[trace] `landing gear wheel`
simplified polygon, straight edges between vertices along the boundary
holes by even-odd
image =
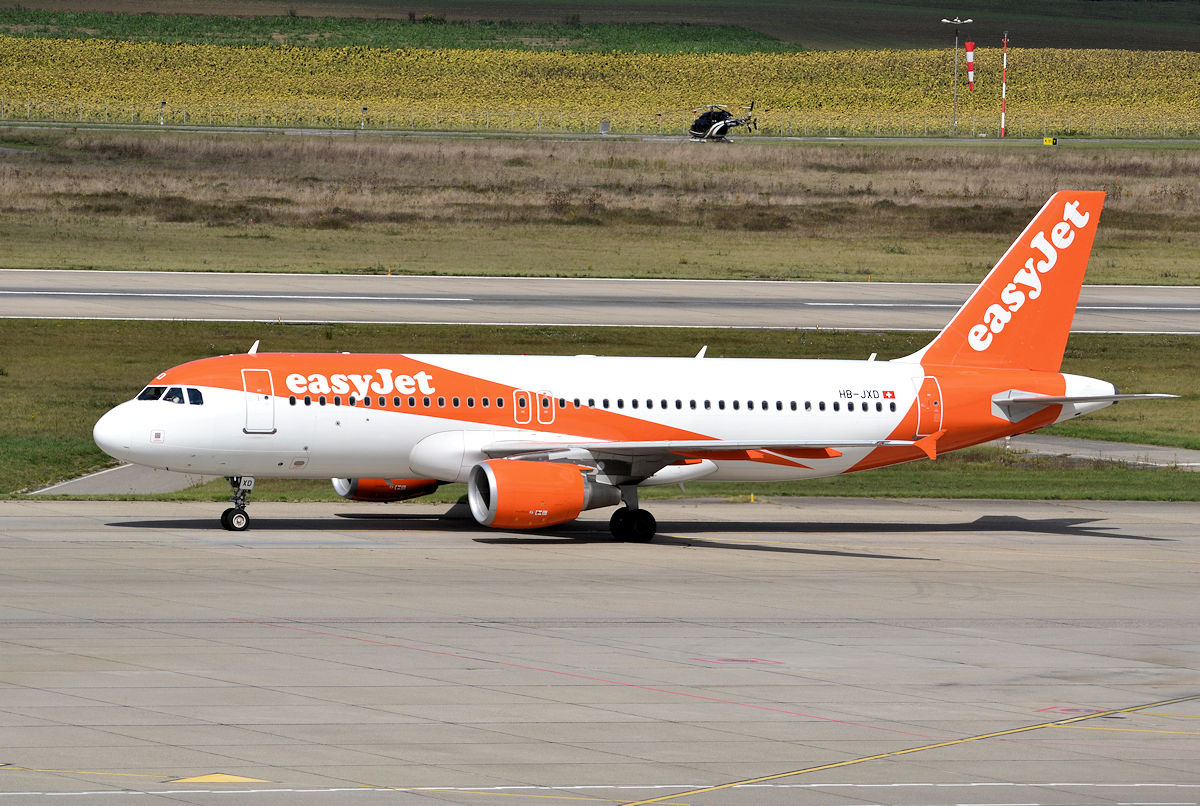
[[[656,520],[651,513],[643,509],[636,509],[631,512],[629,519],[629,535],[626,539],[632,542],[650,542],[655,535],[657,526]]]
[[[221,517],[221,524],[226,530],[233,531],[244,531],[248,529],[250,520],[247,512],[241,508],[233,507],[224,511]]]
[[[621,507],[614,512],[610,519],[610,531],[616,540],[628,542],[648,542],[652,540],[656,532],[656,521],[652,514],[643,509],[629,509],[625,507]]]
[[[243,509],[234,507],[225,510],[221,517],[222,526],[227,530],[232,531],[244,531],[248,529],[250,520],[247,512]]]

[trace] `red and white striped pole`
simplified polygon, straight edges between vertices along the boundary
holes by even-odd
[[[1000,138],[1006,137],[1006,122],[1005,122],[1006,108],[1007,59],[1008,34],[1005,30],[1003,42],[1002,81],[1002,94],[1000,124]]]
[[[974,91],[974,78],[975,64],[974,60],[975,52],[975,42],[965,42],[964,45],[966,53],[966,59],[969,87],[969,91]]]

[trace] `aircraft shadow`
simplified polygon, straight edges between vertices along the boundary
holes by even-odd
[[[707,534],[856,534],[866,536],[882,534],[1010,532],[1138,541],[1175,542],[1170,539],[1115,533],[1115,527],[1090,526],[1102,519],[1082,518],[1031,518],[989,515],[967,522],[942,523],[758,521],[741,521],[716,523],[700,521],[661,522],[653,545],[850,557],[871,559],[934,560],[930,558],[747,542],[732,542],[706,538]],[[437,515],[397,513],[337,513],[336,530],[368,533],[383,530],[430,530],[453,533],[477,533],[481,527],[456,513]],[[495,536],[473,538],[475,542],[494,545],[582,545],[614,542],[607,529],[597,523],[575,523],[525,532],[494,532]],[[114,521],[106,525],[117,528],[216,531],[221,530],[216,516],[209,518]],[[330,518],[299,518],[254,517],[251,531],[329,531]]]

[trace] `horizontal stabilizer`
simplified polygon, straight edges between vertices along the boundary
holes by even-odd
[[[1001,406],[1024,405],[1046,405],[1103,402],[1116,402],[1127,400],[1170,399],[1179,397],[1177,395],[1158,393],[1149,393],[1145,394],[1120,394],[1098,395],[1064,396],[1044,396],[1034,395],[992,400],[995,404]]]

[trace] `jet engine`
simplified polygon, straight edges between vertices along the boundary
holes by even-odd
[[[355,501],[380,502],[393,502],[406,500],[430,494],[437,489],[441,482],[431,479],[385,479],[333,478],[332,483],[335,490],[341,497]]]
[[[599,483],[583,475],[589,468],[573,464],[518,460],[491,460],[472,466],[468,480],[468,499],[473,516],[481,525],[508,529],[528,529],[554,525],[573,520],[584,510],[619,504],[621,500],[620,492],[615,486]]]

